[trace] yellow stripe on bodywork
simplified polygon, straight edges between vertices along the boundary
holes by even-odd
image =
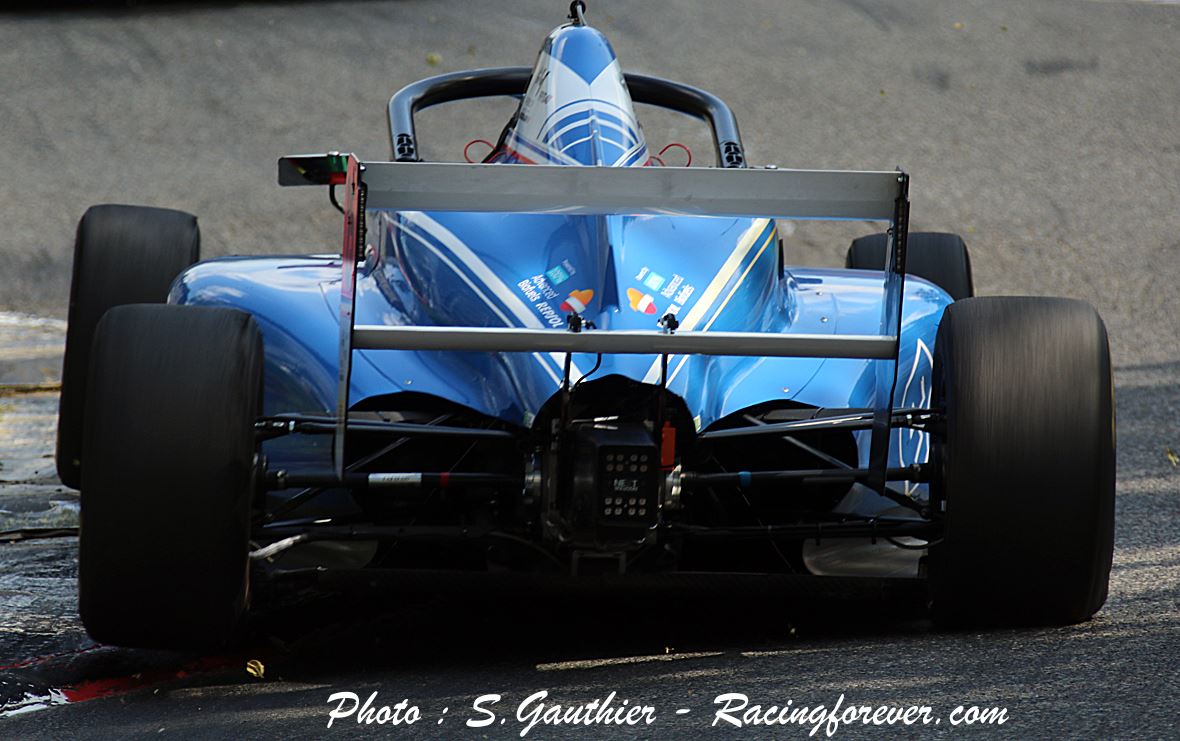
[[[707,331],[717,319],[725,308],[736,292],[741,286],[749,273],[765,251],[772,242],[777,232],[777,229],[772,229],[754,257],[749,263],[724,300],[707,324],[702,329],[702,331]]]
[[[762,242],[762,246],[758,250],[758,254],[754,255],[754,260],[750,260],[745,270],[737,280],[733,288],[729,290],[729,294],[717,309],[713,316],[705,326],[701,328],[701,332],[708,332],[709,328],[726,309],[726,304],[732,299],[746,277],[758,262],[760,257],[774,240],[774,235],[778,233],[778,229],[772,229],[771,234],[766,238],[766,242]],[[688,362],[689,355],[684,355],[676,365],[676,367],[668,377],[668,382],[670,383],[676,380],[676,375],[680,373],[680,369],[684,367],[684,363]]]
[[[762,218],[755,220],[742,236],[736,246],[698,300],[680,322],[679,329],[687,331],[692,330],[708,312],[726,285],[740,266],[755,244],[758,236],[764,231],[771,220]],[[644,383],[653,383],[659,380],[660,366],[660,359],[656,358],[643,380]],[[749,266],[726,298],[721,308],[728,302],[750,270]],[[772,238],[776,230],[772,228],[768,241]],[[716,319],[715,315],[709,324]]]
[[[770,233],[759,249],[755,256],[749,263],[724,300],[708,322],[701,331],[708,331],[721,314],[738,289],[742,284],[753,267],[758,261],[767,248],[774,240],[777,230],[773,228]],[[684,356],[666,381],[670,384],[676,377],[690,356]]]

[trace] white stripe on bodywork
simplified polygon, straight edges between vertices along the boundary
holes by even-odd
[[[565,125],[559,130],[552,132],[548,132],[544,135],[548,141],[554,142],[568,132],[576,128],[587,125],[591,121],[592,115],[587,117],[574,121]],[[602,127],[610,128],[620,133],[624,139],[630,140],[629,145],[634,146],[635,137],[633,132],[613,122],[595,117],[593,119],[595,124]],[[572,145],[566,145],[563,150]]]
[[[756,219],[741,237],[736,246],[698,300],[680,322],[679,329],[686,331],[693,330],[710,309],[724,288],[755,244],[757,238],[765,229],[770,219]],[[643,379],[643,383],[651,384],[659,380],[660,372],[660,358],[656,358]]]
[[[452,262],[423,240],[450,268],[466,282],[501,319],[506,327],[514,325],[487,297],[488,290],[495,295],[523,326],[540,329],[546,327],[539,318],[466,244],[440,223],[421,212],[402,212],[402,217],[436,239],[442,244],[483,283],[487,290],[481,290]],[[565,354],[554,352],[548,354],[560,370],[564,368]],[[533,353],[559,385],[561,380],[538,353]],[[575,363],[571,363],[571,382],[580,379],[582,374]]]
[[[518,152],[518,154],[534,157],[540,159],[547,159],[552,163],[573,166],[582,166],[579,161],[561,151],[537,142],[514,130],[508,141],[508,146]],[[521,149],[528,150],[522,153]]]
[[[640,141],[615,161],[612,166],[644,166],[646,160],[641,161],[639,157],[646,149],[646,142]],[[631,158],[635,160],[630,165],[626,164]]]
[[[899,463],[902,467],[908,465],[902,456],[906,439],[912,440],[915,435],[920,435],[914,457],[909,463],[925,463],[929,457],[929,434],[911,428],[907,430],[897,428]],[[900,397],[902,401],[906,399],[917,374],[921,360],[924,356],[929,366],[933,368],[933,359],[931,351],[921,338],[916,341],[914,360]],[[916,406],[920,408],[928,407],[932,399],[932,388],[927,387],[925,373],[919,377],[919,389],[920,397]],[[919,485],[906,480],[905,487],[907,496],[913,496]],[[903,433],[908,433],[908,438],[903,437]]]
[[[490,309],[501,319],[505,326],[512,326],[511,320],[492,302],[488,298],[447,256],[443,254],[421,235],[398,222],[394,222],[397,227],[417,240],[433,253],[439,260],[445,264],[462,280],[468,285],[472,292],[479,296]],[[561,381],[550,365],[540,353],[533,353],[534,358],[538,361],[551,378],[555,384],[560,385]]]

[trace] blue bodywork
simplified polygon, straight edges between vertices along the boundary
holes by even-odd
[[[575,310],[603,329],[655,329],[658,317],[674,312],[684,329],[875,335],[881,330],[883,288],[881,272],[783,266],[775,221],[766,219],[403,212],[369,210],[367,257],[357,277],[355,318],[358,324],[564,328],[566,315]],[[341,263],[334,255],[219,259],[202,262],[180,275],[169,298],[172,303],[230,306],[251,312],[263,331],[266,352],[265,413],[332,411],[337,396],[338,319]],[[489,161],[628,166],[652,164],[612,49],[599,32],[585,26],[564,26],[547,38],[519,114]],[[560,388],[564,355],[356,351],[349,394],[354,406],[404,392],[434,396],[513,425],[529,428],[541,408]],[[877,403],[874,362],[866,360],[671,356],[668,389],[684,400],[698,431],[737,411],[779,399],[816,407],[871,408]],[[905,284],[895,407],[928,407],[934,337],[950,295],[931,283],[909,275]],[[331,444],[321,440],[268,442],[268,454],[278,465],[327,465]],[[605,356],[594,379],[616,374],[651,385],[660,382],[658,356]],[[901,466],[927,459],[926,433],[905,429],[892,431],[890,466]],[[573,381],[595,364],[595,356],[573,357]],[[867,464],[869,432],[857,433],[862,467]]]

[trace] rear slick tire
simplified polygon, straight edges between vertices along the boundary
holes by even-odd
[[[97,642],[132,647],[175,649],[207,649],[221,646],[233,639],[244,617],[248,599],[249,539],[256,447],[254,424],[260,411],[263,359],[261,335],[250,315],[233,309],[166,305],[129,305],[110,309],[98,325],[92,358],[83,442],[87,462],[81,505],[79,572],[79,610],[86,630]]]
[[[934,435],[932,503],[944,516],[944,537],[929,550],[933,617],[942,627],[1067,625],[1089,619],[1106,601],[1113,548],[1115,479],[1114,399],[1107,333],[1098,313],[1086,302],[1055,298],[990,297],[966,299],[949,305],[941,321],[935,346],[933,405],[945,409],[945,436]]]
[[[931,232],[910,232],[907,239],[906,274],[920,277],[937,285],[948,293],[955,301],[974,296],[974,288],[969,254],[964,240],[958,234]],[[864,269],[880,271],[884,269],[887,234],[879,233],[859,238],[852,242],[847,252],[845,266],[854,269]]]
[[[67,487],[81,489],[83,415],[86,403],[86,382],[94,333],[103,315],[114,306],[137,303],[164,303],[176,276],[198,260],[200,237],[196,217],[184,212],[168,209],[121,205],[96,205],[88,209],[77,226],[59,409],[59,420],[55,455],[59,477]]]

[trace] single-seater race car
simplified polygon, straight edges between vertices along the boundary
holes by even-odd
[[[584,3],[573,3],[570,20],[547,36],[534,67],[483,69],[437,76],[409,85],[388,102],[392,162],[369,162],[341,153],[280,158],[279,185],[324,187],[343,214],[342,246],[329,254],[199,259],[196,218],[172,210],[108,205],[89,209],[78,226],[56,459],[62,481],[82,490],[79,593],[84,626],[100,643],[167,648],[217,645],[231,638],[246,616],[257,581],[315,570],[362,569],[516,572],[541,579],[658,580],[677,574],[801,574],[927,579],[934,619],[944,625],[1064,624],[1089,619],[1105,601],[1113,547],[1114,439],[1111,368],[1104,322],[1084,301],[1037,297],[974,297],[967,248],[957,235],[908,232],[908,174],[778,169],[748,165],[734,115],[718,97],[688,85],[622,71],[608,40],[583,20]],[[520,105],[483,163],[421,162],[413,116],[426,106],[483,96],[516,96]],[[787,265],[775,219],[846,219],[882,221],[881,232],[854,241],[842,270]],[[715,167],[665,168],[647,147],[634,102],[662,106],[707,121],[716,144]]]

